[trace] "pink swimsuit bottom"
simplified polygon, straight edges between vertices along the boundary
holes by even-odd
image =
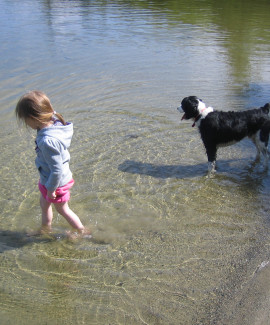
[[[47,195],[47,191],[46,187],[39,182],[38,187],[39,185],[39,189],[42,195],[48,202],[53,203],[59,203],[68,202],[70,198],[70,194],[69,189],[73,186],[74,182],[73,178],[72,180],[65,185],[56,189],[55,191],[56,197],[55,199],[50,199]]]

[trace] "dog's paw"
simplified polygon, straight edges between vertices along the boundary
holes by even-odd
[[[212,162],[208,162],[208,173],[215,173],[216,171],[215,166],[216,168],[216,162],[214,161]]]

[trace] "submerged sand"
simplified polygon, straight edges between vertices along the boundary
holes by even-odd
[[[236,325],[270,325],[270,261],[264,261],[257,269],[251,279],[247,283],[243,285],[242,289],[236,297],[230,304],[232,306],[228,306],[227,310],[231,310],[225,318],[225,324]]]

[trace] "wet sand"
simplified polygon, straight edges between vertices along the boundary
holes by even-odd
[[[225,322],[222,324],[239,325],[269,325],[270,323],[270,262],[264,261],[258,268],[255,272],[253,276],[242,288],[236,298],[231,301],[230,306],[227,307],[227,317],[225,317]],[[267,263],[266,267],[264,265]]]

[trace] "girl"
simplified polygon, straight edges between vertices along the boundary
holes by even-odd
[[[26,125],[37,131],[36,144],[36,152],[37,156],[35,162],[40,175],[40,178],[38,186],[41,193],[40,200],[40,204],[42,212],[42,226],[39,233],[46,233],[51,231],[51,226],[53,217],[52,204],[53,203],[58,213],[62,215],[68,222],[71,226],[81,234],[85,234],[85,229],[78,216],[69,208],[68,203],[70,196],[69,189],[73,186],[74,182],[69,166],[70,155],[68,151],[73,133],[73,123],[66,123],[62,116],[55,112],[47,96],[42,91],[31,91],[21,97],[16,107],[16,115],[18,119],[24,121]]]

